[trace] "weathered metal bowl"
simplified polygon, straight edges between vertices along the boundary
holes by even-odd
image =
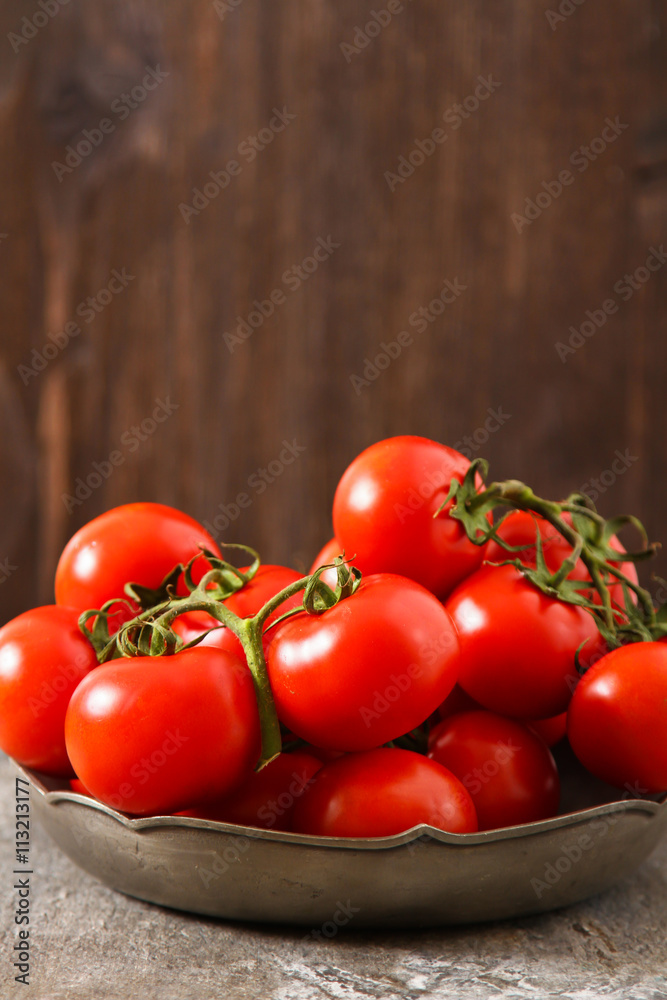
[[[337,926],[414,927],[485,921],[540,912],[571,904],[603,890],[632,872],[653,850],[667,827],[667,795],[658,800],[624,797],[585,774],[565,748],[559,753],[564,792],[562,814],[549,820],[477,834],[456,835],[421,826],[396,836],[371,839],[324,838],[261,830],[192,818],[168,816],[133,819],[69,789],[64,782],[23,770],[31,784],[31,807],[55,842],[75,863],[110,887],[137,898],[181,910],[230,919],[305,925],[316,935],[332,936]]]

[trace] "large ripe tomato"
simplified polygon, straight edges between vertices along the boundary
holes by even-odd
[[[459,582],[479,567],[484,557],[484,548],[470,542],[461,524],[450,517],[446,507],[437,517],[433,516],[447,495],[452,477],[461,481],[471,463],[455,450],[425,438],[410,436],[401,436],[380,441],[363,451],[344,472],[336,491],[333,508],[334,533],[348,555],[367,573],[397,573],[415,580],[444,600]]]
[[[519,552],[510,552],[503,548],[496,540],[489,541],[485,555],[485,560],[496,563],[518,558],[527,566],[536,566],[535,542],[537,529],[539,530],[546,564],[552,572],[556,572],[562,564],[571,554],[571,547],[563,537],[550,523],[540,516],[526,511],[513,511],[503,522],[498,530],[498,535],[511,546],[525,545],[529,547]],[[570,579],[581,580],[590,580],[590,575],[583,561],[579,559],[574,568],[568,575]],[[622,585],[617,583],[610,586],[612,600],[622,609],[625,605]],[[619,569],[635,583],[639,580],[633,562],[627,562],[619,565]],[[616,536],[611,536],[609,546],[619,552],[623,552],[624,548]],[[587,593],[596,603],[602,603],[596,588],[592,587]],[[572,525],[571,515],[566,511],[562,518],[567,524]]]
[[[480,569],[454,592],[445,605],[455,622],[461,647],[460,686],[483,707],[509,717],[528,720],[554,716],[566,710],[578,678],[575,666],[575,653],[582,642],[588,640],[580,655],[583,664],[592,662],[606,651],[593,617],[583,609],[544,595],[513,566],[487,567]]]
[[[224,799],[187,810],[180,814],[247,826],[288,831],[292,829],[292,815],[295,804],[311,783],[314,775],[322,766],[322,761],[307,753],[298,751],[290,753],[282,753],[260,771],[251,773],[234,793]]]
[[[475,832],[477,828],[476,812],[471,797],[460,781],[447,769],[417,753],[400,749],[381,748],[359,753],[350,754],[324,766],[298,802],[293,812],[293,829],[299,833],[335,837],[378,837],[394,835],[422,824],[455,833]]]
[[[53,605],[33,608],[12,620],[0,628],[0,748],[22,765],[55,775],[70,775],[72,770],[66,751],[64,729],[65,716],[70,697],[79,683],[97,664],[95,652],[78,627],[78,612],[73,609]]]
[[[467,711],[441,721],[430,734],[428,756],[448,769],[459,778],[472,797],[477,814],[480,831],[542,820],[555,815],[558,808],[560,789],[559,777],[553,757],[544,742],[520,723],[487,711]]]
[[[348,751],[374,748],[417,727],[434,711],[455,684],[459,663],[459,648],[453,623],[441,603],[418,583],[389,573],[365,577],[355,593],[318,616],[303,612],[277,626],[267,648],[267,665],[279,718],[292,732],[315,746]]]
[[[667,790],[667,646],[662,642],[639,642],[616,649],[597,662],[582,678],[575,692],[568,711],[568,737],[575,754],[588,770],[604,781],[634,794],[653,793]]]
[[[140,815],[173,813],[205,798],[219,798],[233,790],[250,773],[259,755],[260,743],[258,710],[251,676],[246,664],[223,650],[193,648],[170,656],[115,659],[97,668],[76,689],[68,709],[65,724],[66,748],[77,776],[94,797],[118,810]]]
[[[273,597],[291,584],[301,579],[301,575],[290,568],[278,565],[262,564],[252,579],[238,591],[223,602],[233,613],[242,618],[253,617]],[[195,611],[185,613],[174,620],[173,629],[186,643],[205,632],[207,633],[199,645],[224,649],[244,657],[241,644],[234,634],[227,628],[219,628],[220,623],[206,612]],[[268,617],[265,628],[273,621],[292,608],[300,605],[303,600],[303,593],[299,592],[285,602]],[[246,572],[249,567],[242,567],[242,572]],[[213,627],[217,630],[209,632]]]
[[[185,563],[199,552],[199,546],[203,545],[219,557],[220,552],[216,542],[197,521],[176,509],[156,503],[132,503],[114,508],[87,523],[67,543],[57,566],[55,582],[56,603],[82,611],[101,607],[106,600],[124,597],[124,585],[131,581],[149,588],[157,588],[169,571],[178,563]],[[197,583],[209,567],[203,557],[193,565],[193,577]],[[133,613],[120,610],[112,617],[116,628]]]

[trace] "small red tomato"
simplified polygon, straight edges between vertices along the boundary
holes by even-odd
[[[536,563],[535,538],[538,529],[540,534],[545,561],[550,571],[556,572],[572,552],[571,547],[560,533],[543,517],[527,511],[513,511],[503,522],[498,530],[498,536],[512,546],[524,545],[529,547],[519,552],[510,552],[503,548],[495,539],[489,542],[486,551],[485,560],[496,563],[518,558],[526,565],[534,567]],[[590,580],[590,575],[583,561],[579,559],[574,568],[568,575],[568,579],[581,580]],[[622,584],[610,585],[611,598],[622,609],[625,605]],[[619,564],[618,568],[635,583],[638,583],[637,570],[632,562]],[[617,536],[612,536],[609,542],[610,547],[621,553],[625,551]],[[592,587],[586,594],[596,603],[601,603],[601,599],[596,589]],[[572,516],[565,511],[562,516],[566,523],[572,527]]]
[[[526,723],[529,729],[534,732],[550,747],[554,746],[564,738],[567,728],[567,711],[553,717],[537,720],[532,720]]]
[[[525,725],[539,736],[549,746],[553,746],[565,736],[567,713],[564,712],[554,717],[544,719],[525,721]],[[462,712],[477,710],[482,710],[482,706],[472,698],[457,684],[449,695],[437,710],[437,714],[441,720]],[[429,738],[429,746],[433,735],[434,729],[432,729]]]
[[[299,798],[309,786],[315,774],[322,766],[322,762],[308,753],[296,751],[291,753],[282,753],[260,771],[249,774],[239,788],[229,797],[191,809],[179,814],[247,826],[286,831],[291,830],[292,812]]]
[[[316,557],[308,572],[308,576],[312,574],[318,569],[333,562],[335,558],[343,553],[343,549],[338,540],[334,537],[324,545]],[[333,589],[337,586],[338,575],[336,569],[332,568],[325,571],[320,578]]]
[[[510,565],[501,567],[483,567],[465,581],[451,596],[445,605],[456,625],[461,649],[461,663],[458,684],[484,708],[509,717],[528,720],[551,717],[565,711],[578,678],[575,663],[575,654],[580,645],[587,640],[580,654],[582,663],[591,662],[606,650],[594,620],[588,611],[543,594],[514,567]]]
[[[462,480],[470,465],[469,460],[453,449],[428,439],[414,436],[399,436],[378,442],[361,453],[346,470],[337,487],[333,507],[335,536],[344,547],[346,553],[364,572],[400,574],[418,582],[443,599],[467,576],[479,567],[484,557],[484,547],[472,544],[460,523],[449,516],[450,503],[437,517],[433,516],[447,496],[452,478]]]
[[[520,723],[486,711],[470,711],[449,717],[438,724],[431,734],[429,756],[457,776],[471,795],[477,813],[480,831],[542,820],[555,815],[558,809],[560,786],[556,765],[550,752],[542,740]]]
[[[333,837],[380,837],[393,835],[423,824],[454,833],[476,832],[477,828],[475,809],[469,793],[452,773],[440,765],[414,752],[400,749],[381,748],[359,753],[349,754],[324,766],[296,805],[293,816],[293,829],[300,833]]]
[[[57,566],[55,582],[56,603],[82,611],[101,607],[107,600],[125,597],[124,586],[131,581],[149,588],[157,588],[167,574],[179,563],[185,563],[198,553],[201,544],[218,556],[220,552],[214,539],[196,520],[173,508],[157,503],[131,503],[114,508],[85,524],[67,543]],[[210,568],[202,557],[193,565],[193,578],[197,583]],[[112,627],[117,627],[132,616],[132,611],[120,609],[112,615]]]
[[[288,729],[315,746],[348,751],[374,748],[416,728],[433,712],[455,684],[459,663],[458,642],[453,624],[439,600],[413,580],[389,574],[379,574],[364,578],[356,592],[317,616],[303,611],[277,626],[267,647],[267,666],[279,718]]]
[[[68,703],[79,682],[98,664],[95,652],[78,627],[78,612],[71,608],[50,605],[32,609],[11,620],[0,629],[0,747],[21,765],[55,775],[69,776],[72,770],[66,751],[64,725]]]
[[[69,783],[71,790],[79,794],[85,795],[91,798],[90,793],[83,783],[77,778],[71,778]]]
[[[667,646],[662,642],[639,642],[613,650],[588,670],[578,684],[568,711],[567,733],[574,753],[585,767],[601,780],[636,794],[653,793],[667,790]]]
[[[170,814],[206,797],[217,798],[229,793],[250,773],[258,757],[260,745],[259,720],[253,683],[248,667],[237,658],[221,650],[195,647],[170,656],[115,659],[97,668],[80,683],[70,702],[65,722],[66,747],[76,774],[94,797],[116,809],[137,815]]]

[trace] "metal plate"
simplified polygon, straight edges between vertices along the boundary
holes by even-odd
[[[477,922],[540,912],[574,903],[606,888],[629,874],[650,854],[667,828],[667,795],[657,800],[625,797],[587,775],[566,748],[559,751],[563,790],[562,814],[550,820],[476,834],[456,835],[421,826],[396,836],[361,840],[303,836],[176,816],[134,819],[67,789],[66,783],[17,767],[31,782],[32,808],[53,839],[74,862],[107,885],[133,897],[182,910],[231,919],[306,925],[312,929],[346,923],[356,926],[411,927]]]

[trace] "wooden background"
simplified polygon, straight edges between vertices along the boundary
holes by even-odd
[[[0,3],[0,287],[3,313],[0,379],[0,571],[3,619],[52,596],[52,573],[62,544],[84,522],[110,506],[134,499],[162,500],[209,522],[242,491],[253,499],[224,535],[257,546],[266,560],[305,566],[330,533],[330,506],[337,478],[357,451],[382,436],[411,432],[455,444],[484,426],[489,406],[510,416],[477,452],[490,458],[494,477],[517,476],[555,497],[603,475],[602,512],[633,511],[645,519],[653,537],[665,537],[666,266],[623,303],[613,286],[667,239],[667,3],[663,0],[539,0],[412,1],[358,51],[341,49],[387,0],[371,4],[350,0],[238,0],[216,7],[208,0],[71,0],[34,30],[37,1]],[[135,278],[73,339],[26,384],[19,370],[106,285],[114,268]],[[357,392],[350,377],[402,330],[412,330],[414,341],[379,377]],[[618,311],[564,363],[555,347],[608,298],[619,301]],[[568,166],[575,180],[520,234],[510,218]],[[286,298],[245,343],[230,351],[223,336],[276,288]],[[232,158],[242,163],[224,191],[186,224],[179,208]],[[394,192],[384,175],[437,127],[448,137]],[[467,288],[423,333],[407,325],[410,315],[433,299],[446,278]],[[115,130],[60,181],[52,166],[107,116]],[[319,236],[341,244],[296,291],[287,287],[282,275],[310,254]],[[581,173],[569,163],[571,153],[600,135],[607,117],[629,126]],[[111,109],[119,96],[140,84],[148,66],[169,74],[124,121]],[[456,130],[442,116],[489,75],[500,85]],[[119,449],[123,463],[69,513],[62,498]],[[297,116],[249,163],[238,145],[269,125],[275,106]],[[261,493],[247,483],[255,471],[277,461],[285,439],[306,449]],[[167,397],[179,408],[139,445],[133,431]],[[616,452],[633,456],[622,475],[610,473]],[[35,37],[11,44],[22,28]],[[573,12],[555,21],[558,5]]]

